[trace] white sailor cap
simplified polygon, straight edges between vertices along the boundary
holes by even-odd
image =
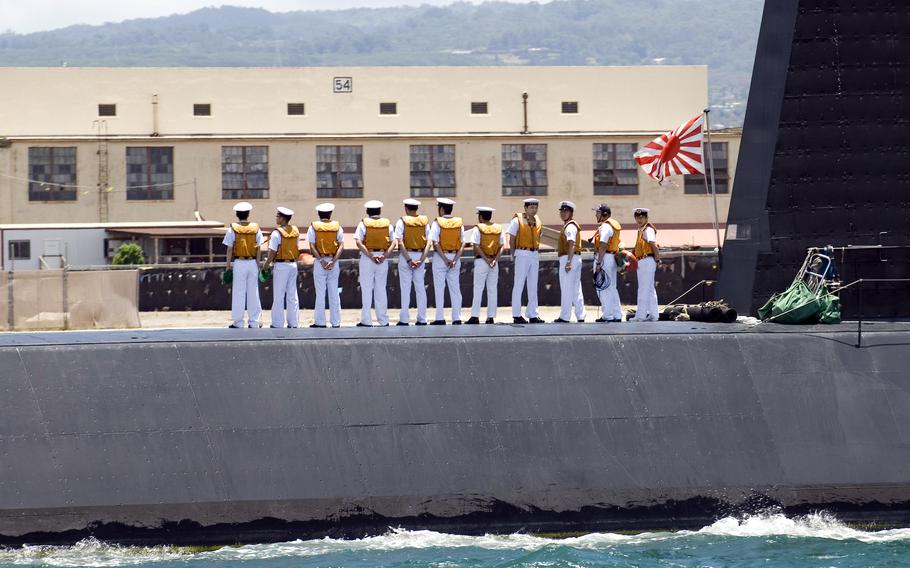
[[[477,206],[475,208],[478,213],[484,212],[485,213],[491,213],[495,212],[495,208],[484,206]]]
[[[239,202],[233,206],[233,211],[238,212],[247,212],[251,211],[253,207],[251,203],[247,202]]]
[[[282,215],[288,217],[289,217],[293,216],[294,212],[294,211],[290,209],[285,207],[280,206],[278,207],[277,208],[277,212]]]
[[[367,209],[379,209],[383,207],[383,202],[376,200],[370,200],[365,203],[364,206]]]
[[[448,198],[447,198],[442,197],[437,199],[437,204],[442,205],[450,205],[455,206],[456,202]]]
[[[330,213],[334,211],[335,207],[334,203],[323,203],[316,206],[316,211],[320,213]]]
[[[525,205],[537,205],[540,203],[539,199],[535,198],[528,198],[523,201],[524,206]]]
[[[566,201],[561,201],[560,204],[559,208],[560,210],[565,209],[570,209],[574,211],[576,209],[576,205],[571,201],[565,200]]]
[[[643,208],[639,207],[641,208],[635,208],[633,211],[633,215],[637,215],[642,214],[646,216],[649,214],[649,208]]]
[[[403,200],[403,204],[410,207],[418,207],[422,204],[417,199],[409,198]]]

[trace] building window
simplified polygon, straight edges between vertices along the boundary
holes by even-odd
[[[637,144],[594,143],[593,148],[593,195],[638,195],[638,176],[637,165],[634,159],[634,154],[637,150]]]
[[[127,200],[170,200],[174,198],[173,174],[173,147],[126,147]]]
[[[455,171],[455,145],[410,145],[410,184],[412,197],[452,197],[456,195]]]
[[[397,115],[397,103],[393,102],[385,102],[380,104],[380,115]]]
[[[562,113],[565,114],[578,114],[578,101],[565,101],[561,103]]]
[[[362,198],[363,192],[362,146],[316,146],[317,172],[317,198]]]
[[[29,201],[72,201],[77,199],[76,176],[76,147],[28,147],[28,164],[29,180],[28,189]]]
[[[268,153],[268,146],[222,146],[222,199],[228,199],[269,198]]]
[[[483,115],[488,114],[488,102],[471,102],[470,113],[476,115]]]
[[[107,117],[116,117],[116,104],[98,104],[98,116]]]
[[[293,116],[301,116],[305,115],[305,103],[287,103],[287,114]]]
[[[9,249],[8,254],[10,260],[30,260],[31,256],[30,251],[30,240],[11,240],[9,243]]]
[[[547,194],[547,144],[502,144],[502,195],[507,196],[538,196]]]
[[[199,103],[193,105],[193,116],[211,116],[211,104],[207,103],[203,104],[197,104]]]
[[[728,142],[711,142],[711,149],[715,181],[716,193],[723,194],[729,193],[728,152]],[[701,174],[685,175],[684,188],[684,194],[706,194],[705,177]],[[707,168],[709,163],[706,155],[705,158],[705,167],[708,172],[708,184],[710,184],[710,172]]]

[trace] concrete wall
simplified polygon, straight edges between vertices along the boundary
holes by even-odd
[[[457,212],[473,220],[474,206],[485,205],[497,208],[497,218],[506,219],[520,209],[524,196],[507,197],[502,195],[502,144],[547,144],[548,195],[541,197],[541,216],[545,223],[560,223],[557,213],[559,201],[569,199],[579,205],[579,219],[584,223],[594,222],[590,209],[603,200],[610,202],[615,217],[631,225],[633,208],[650,206],[655,223],[710,224],[714,216],[710,196],[684,194],[682,178],[676,187],[662,187],[639,171],[638,195],[616,196],[593,195],[593,143],[637,143],[640,147],[649,142],[654,135],[612,135],[582,134],[554,136],[461,136],[298,139],[260,138],[226,138],[195,140],[163,137],[113,141],[108,144],[110,192],[98,193],[98,145],[94,140],[72,139],[15,140],[9,148],[0,148],[0,223],[100,222],[100,199],[107,199],[110,222],[192,220],[196,207],[206,219],[228,222],[234,218],[232,208],[236,200],[222,198],[221,146],[265,145],[269,147],[269,196],[265,199],[249,199],[254,205],[253,217],[266,224],[272,223],[275,208],[281,204],[298,212],[295,222],[303,225],[313,218],[315,205],[328,200],[316,197],[316,145],[361,145],[363,149],[363,199],[329,199],[337,204],[336,218],[349,228],[357,225],[366,200],[377,199],[386,202],[388,215],[399,215],[402,199],[410,196],[410,145],[415,144],[453,144],[456,148],[456,190]],[[32,146],[73,146],[77,148],[77,198],[73,201],[30,201],[28,193],[28,148]],[[174,146],[174,198],[170,200],[127,200],[125,148],[135,146]],[[730,188],[739,150],[739,133],[716,133],[712,141],[728,143]],[[719,218],[724,223],[730,198],[730,193],[718,195]],[[433,198],[422,198],[428,210],[433,208]]]
[[[0,348],[0,543],[76,540],[89,534],[127,542],[226,542],[379,532],[396,525],[468,532],[690,526],[708,523],[716,516],[774,502],[793,514],[826,507],[846,519],[909,520],[908,452],[910,431],[904,418],[910,411],[910,329],[899,324],[866,335],[864,349],[854,349],[852,327],[752,333],[739,326],[660,323],[627,325],[621,334],[607,335],[597,326],[487,326],[483,329],[338,330],[333,338],[300,330],[263,330],[251,341],[245,331],[108,332],[88,334],[6,336]]]

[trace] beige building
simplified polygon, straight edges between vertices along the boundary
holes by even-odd
[[[559,200],[570,199],[582,207],[581,221],[592,222],[588,209],[602,200],[612,204],[615,217],[630,223],[633,207],[648,206],[657,225],[669,228],[706,228],[712,221],[712,207],[701,177],[680,181],[676,187],[660,187],[636,167],[630,155],[655,136],[698,114],[707,104],[707,68],[702,66],[648,66],[644,67],[262,68],[0,68],[0,223],[189,221],[198,215],[207,220],[230,221],[232,204],[241,199],[254,203],[254,218],[268,225],[278,204],[296,209],[298,224],[312,219],[314,205],[327,200],[338,204],[337,217],[348,227],[356,223],[367,199],[383,199],[390,214],[397,214],[403,197],[421,197],[432,212],[432,196],[452,196],[458,203],[456,212],[472,219],[474,205],[492,205],[502,220],[518,209],[526,195],[540,196],[543,221],[555,225]],[[740,136],[738,132],[718,132],[713,134],[720,221],[725,220]]]

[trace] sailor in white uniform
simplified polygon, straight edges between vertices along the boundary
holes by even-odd
[[[539,250],[542,225],[537,213],[540,201],[535,198],[524,199],[524,212],[515,214],[508,228],[510,239],[509,246],[513,260],[512,314],[514,323],[544,323],[538,312],[538,280],[540,267]],[[525,313],[527,320],[521,317],[522,294],[526,286],[528,299]]]
[[[387,303],[387,294],[388,258],[394,248],[393,228],[389,219],[381,217],[382,201],[372,200],[365,203],[366,215],[356,228],[354,236],[355,242],[361,254],[359,264],[359,278],[362,300],[361,320],[356,326],[363,327],[372,327],[371,307],[375,306],[376,318],[379,326],[388,326]]]
[[[636,208],[633,213],[635,220],[639,226],[635,248],[633,253],[638,261],[637,271],[638,287],[636,316],[630,321],[658,321],[659,317],[658,299],[655,285],[656,267],[659,262],[659,248],[656,241],[656,229],[649,221],[649,208]]]
[[[395,224],[394,236],[399,252],[398,266],[401,306],[398,326],[409,326],[410,318],[409,312],[412,285],[415,291],[417,310],[416,326],[427,325],[427,296],[425,278],[426,260],[430,250],[429,233],[429,221],[426,216],[417,214],[421,203],[412,197],[403,201],[405,213]]]
[[[498,291],[499,261],[505,245],[505,233],[501,225],[492,222],[492,216],[495,211],[492,207],[481,206],[476,208],[478,215],[478,224],[468,234],[466,242],[472,245],[475,256],[473,271],[473,295],[471,315],[465,324],[479,324],[482,298],[485,288],[487,297],[487,314],[486,323],[491,324],[495,323],[498,301]]]
[[[622,322],[622,310],[617,286],[618,274],[616,256],[619,252],[621,226],[611,215],[611,207],[606,203],[601,203],[594,209],[598,225],[593,239],[595,246],[595,261],[594,270],[604,272],[605,287],[597,292],[603,312],[596,322]]]
[[[584,322],[586,313],[581,287],[581,242],[580,227],[573,218],[576,207],[572,201],[561,201],[559,211],[560,217],[564,223],[557,250],[559,265],[558,273],[560,286],[561,304],[560,317],[553,323],[570,323],[573,309],[578,322]]]
[[[306,235],[311,254],[314,258],[313,271],[315,294],[315,306],[314,323],[311,327],[326,328],[325,306],[327,293],[330,315],[330,323],[333,328],[341,327],[341,309],[339,287],[340,268],[338,262],[343,251],[344,233],[340,223],[331,219],[335,206],[331,203],[322,203],[315,208],[319,219],[311,224]]]
[[[244,309],[248,314],[248,324],[250,328],[261,328],[261,308],[258,277],[259,269],[258,252],[264,238],[258,224],[249,222],[249,216],[253,206],[247,202],[239,202],[233,208],[238,220],[227,230],[223,243],[227,248],[227,257],[225,269],[232,271],[232,323],[229,328],[244,328]]]
[[[271,233],[269,245],[269,253],[266,266],[273,270],[272,279],[273,302],[271,310],[271,328],[283,328],[286,320],[288,328],[297,328],[299,324],[299,302],[297,289],[299,246],[299,231],[297,227],[289,224],[295,211],[285,207],[277,207],[276,222],[277,228]],[[287,315],[285,321],[285,310]]]
[[[434,284],[435,306],[435,318],[431,325],[445,325],[444,308],[445,289],[448,287],[451,304],[452,325],[462,324],[461,317],[462,298],[460,290],[460,279],[461,259],[464,243],[464,229],[462,219],[451,215],[456,202],[447,198],[438,198],[437,202],[438,208],[438,216],[431,225],[429,237],[435,252],[432,261],[432,269]]]

